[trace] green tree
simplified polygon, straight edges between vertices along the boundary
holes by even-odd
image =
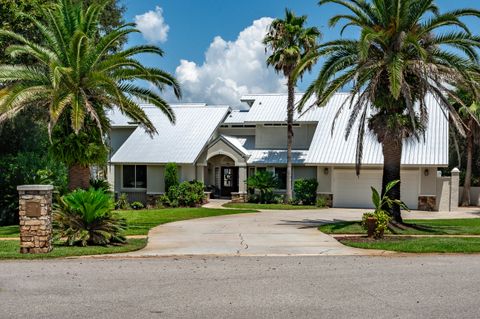
[[[292,149],[294,132],[293,131],[295,92],[297,81],[304,71],[309,70],[316,61],[312,61],[303,68],[302,72],[294,74],[294,70],[302,59],[316,50],[318,46],[317,42],[320,36],[319,30],[315,27],[305,28],[307,16],[296,16],[291,10],[285,9],[285,19],[275,19],[270,26],[268,32],[263,41],[271,51],[271,55],[267,59],[267,64],[274,67],[277,73],[282,72],[287,79],[288,98],[287,109],[287,170],[286,201],[292,200]]]
[[[38,43],[10,30],[0,30],[0,36],[14,40],[18,43],[7,48],[7,53],[13,56],[26,55],[35,61],[35,65],[0,65],[0,81],[5,86],[0,92],[0,122],[10,118],[23,109],[35,105],[47,108],[49,115],[49,133],[62,116],[68,115],[68,121],[74,133],[78,135],[88,117],[95,123],[102,135],[108,125],[106,111],[117,106],[121,112],[142,125],[149,134],[157,133],[155,127],[137,101],[145,101],[156,106],[174,123],[174,113],[166,101],[153,89],[141,87],[134,81],[144,81],[161,92],[168,86],[172,87],[176,96],[181,97],[179,85],[173,76],[157,68],[147,67],[134,58],[137,54],[146,53],[163,56],[163,50],[153,45],[134,46],[123,50],[118,48],[117,44],[128,35],[139,31],[131,24],[125,24],[107,33],[102,32],[99,22],[107,4],[93,4],[86,8],[69,0],[59,0],[50,8],[38,7],[45,21],[40,21],[34,17],[29,17],[45,41]],[[80,180],[70,182],[70,186],[82,186]],[[82,166],[86,172],[88,167]]]
[[[168,163],[165,167],[165,193],[169,193],[168,192],[172,186],[178,186],[179,184],[178,168],[176,163]]]
[[[461,206],[470,206],[470,193],[472,181],[472,172],[473,156],[475,149],[475,145],[480,144],[480,104],[476,103],[472,93],[464,89],[458,89],[457,94],[463,103],[463,105],[461,105],[452,101],[457,109],[464,123],[466,134],[465,140],[466,160],[466,165],[463,192],[461,198]]]
[[[346,21],[342,30],[349,26],[358,27],[360,31],[358,39],[340,39],[323,44],[314,58],[324,57],[325,61],[316,80],[309,86],[300,103],[300,107],[305,106],[307,100],[315,94],[317,106],[324,106],[334,93],[351,84],[351,98],[347,102],[350,106],[351,113],[346,132],[346,138],[359,120],[356,156],[358,175],[362,157],[364,136],[367,127],[377,138],[382,145],[384,159],[382,189],[382,194],[385,194],[386,186],[394,180],[400,180],[400,173],[403,143],[408,138],[420,138],[427,124],[428,116],[425,99],[428,93],[434,96],[443,110],[448,111],[456,127],[464,134],[461,119],[449,101],[448,97],[457,98],[454,88],[459,82],[471,88],[473,81],[471,68],[478,70],[477,65],[471,65],[479,61],[476,49],[480,46],[479,37],[473,35],[460,18],[467,16],[480,17],[480,11],[473,9],[462,9],[441,13],[434,0],[378,0],[371,2],[360,0],[321,0],[319,4],[335,3],[341,5],[348,12],[330,18],[330,25],[334,26],[340,21]],[[396,222],[403,223],[399,205],[392,205],[391,213]],[[400,200],[400,182],[390,190],[390,197],[394,200]],[[308,67],[309,59],[305,59],[298,69],[302,69],[305,63]],[[374,114],[369,116],[370,106]]]

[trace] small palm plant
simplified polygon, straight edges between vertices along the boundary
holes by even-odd
[[[379,192],[373,187],[371,187],[372,193],[372,202],[376,210],[372,213],[364,213],[362,220],[362,226],[369,232],[369,237],[382,238],[385,230],[387,229],[391,219],[389,212],[394,205],[398,205],[400,208],[408,211],[409,209],[405,203],[400,200],[393,199],[389,196],[389,192],[400,182],[400,180],[396,180],[387,184],[385,191],[385,193],[381,196]]]
[[[258,171],[257,173],[249,177],[246,182],[248,188],[260,191],[260,203],[268,203],[273,197],[273,190],[278,187],[279,182],[277,177],[272,172],[264,171]]]
[[[114,203],[110,195],[101,190],[96,190],[92,188],[88,190],[77,190],[60,198],[53,215],[55,231],[57,237],[62,238],[66,237],[66,245],[70,246],[77,245],[81,246],[94,245],[123,244],[126,240],[122,233],[126,229],[127,225],[124,219],[116,217],[112,212],[114,208]]]

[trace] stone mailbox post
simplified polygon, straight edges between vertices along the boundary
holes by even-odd
[[[52,197],[53,185],[24,185],[16,187],[19,193],[19,209],[20,231],[20,253],[49,253],[52,249]]]

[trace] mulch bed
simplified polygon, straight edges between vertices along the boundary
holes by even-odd
[[[410,236],[385,236],[384,238],[380,239],[369,238],[366,236],[334,236],[335,239],[341,242],[343,241],[358,242],[365,242],[386,241],[391,241],[406,240],[413,239],[416,237]]]

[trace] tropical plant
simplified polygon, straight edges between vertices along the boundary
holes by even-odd
[[[176,163],[167,163],[165,167],[165,176],[164,180],[165,184],[165,191],[168,192],[171,187],[174,186],[179,186],[178,168]]]
[[[260,195],[259,201],[262,203],[268,203],[273,200],[273,191],[278,187],[279,183],[278,179],[274,173],[269,171],[257,171],[255,174],[247,178],[246,183],[248,188],[253,189],[259,191]]]
[[[112,213],[114,206],[113,200],[110,195],[106,194],[101,190],[93,190],[95,189],[83,190],[80,189],[73,192],[60,198],[59,202],[55,207],[53,215],[54,227],[57,238],[66,238],[65,244],[70,246],[77,245],[83,246],[92,245],[97,245],[120,244],[125,243],[125,238],[121,233],[126,229],[127,225],[125,219],[119,218]]]
[[[367,126],[382,145],[384,160],[383,170],[382,193],[385,193],[387,185],[392,181],[400,179],[400,173],[403,143],[408,138],[420,138],[423,134],[428,121],[428,113],[426,99],[427,95],[432,95],[438,102],[442,110],[449,113],[455,126],[464,135],[460,117],[451,104],[448,97],[459,101],[454,89],[459,83],[471,88],[479,59],[476,50],[480,45],[480,38],[472,34],[460,18],[468,16],[480,17],[480,11],[473,9],[462,9],[441,13],[434,0],[377,0],[373,1],[357,0],[321,0],[319,4],[335,3],[345,8],[346,12],[331,18],[330,25],[335,26],[341,20],[346,21],[342,31],[346,28],[352,26],[360,29],[358,40],[342,39],[331,41],[321,45],[317,53],[305,58],[295,72],[300,72],[311,65],[311,60],[323,57],[325,61],[316,80],[309,86],[299,105],[300,109],[306,106],[308,100],[315,95],[315,105],[324,106],[336,92],[347,86],[351,86],[351,94],[337,114],[341,112],[345,105],[349,105],[351,113],[346,131],[347,139],[358,120],[358,133],[356,153],[357,173],[359,175],[363,149],[363,142]],[[400,207],[393,204],[392,211],[394,219],[398,222],[402,222]],[[392,199],[400,199],[400,182],[389,192]]]
[[[394,205],[401,207],[402,209],[409,210],[405,203],[397,199],[393,199],[389,197],[389,192],[400,182],[398,179],[387,184],[385,192],[381,197],[379,193],[374,187],[371,187],[372,193],[372,202],[376,210],[372,213],[364,213],[362,220],[362,224],[365,229],[368,230],[368,218],[375,218],[375,229],[374,234],[375,238],[379,238],[383,237],[384,232],[388,227],[388,225],[391,219],[389,212]]]
[[[295,199],[300,203],[304,205],[310,205],[315,204],[317,196],[318,181],[315,179],[299,179],[294,181],[294,185]]]
[[[115,204],[115,208],[118,209],[125,210],[130,209],[130,203],[129,205],[128,195],[125,193],[121,193],[118,198]]]
[[[305,28],[307,16],[296,16],[291,10],[285,9],[285,19],[275,19],[270,26],[268,32],[263,41],[266,46],[271,50],[271,54],[267,59],[267,65],[273,66],[277,73],[282,72],[287,79],[288,96],[287,111],[287,175],[286,196],[285,200],[288,201],[292,199],[292,158],[293,132],[295,93],[295,89],[298,78],[307,70],[310,70],[316,61],[312,60],[303,68],[301,72],[294,73],[293,71],[304,57],[316,51],[318,45],[317,42],[320,36],[320,31],[314,27]]]
[[[390,194],[396,185],[400,184],[400,180],[395,180],[388,183],[386,187],[385,191],[382,195],[373,187],[371,187],[372,193],[372,202],[375,208],[375,212],[384,212],[389,213],[392,207],[396,205],[402,209],[409,210],[405,203],[398,199],[390,198]]]
[[[466,143],[465,147],[466,151],[466,166],[464,180],[464,186],[460,202],[461,206],[470,206],[470,195],[472,180],[472,172],[473,156],[475,149],[475,145],[480,145],[480,104],[476,103],[471,93],[468,90],[460,89],[456,92],[463,103],[463,105],[453,102],[459,113],[463,121],[465,127],[466,135],[465,139]]]
[[[326,197],[324,196],[319,196],[316,201],[316,206],[320,208],[324,208],[328,207],[328,201]]]
[[[96,190],[101,190],[105,193],[111,193],[110,186],[110,182],[109,184],[108,180],[102,179],[91,179],[90,182],[91,187]]]
[[[88,118],[98,127],[100,137],[108,129],[109,123],[105,112],[115,107],[134,121],[140,123],[149,134],[157,133],[156,128],[139,105],[137,101],[145,101],[158,107],[170,121],[175,122],[174,112],[156,91],[163,92],[166,86],[170,86],[177,97],[181,96],[179,85],[173,76],[157,68],[143,66],[135,57],[139,54],[148,53],[163,57],[163,50],[153,45],[134,46],[127,49],[118,49],[117,43],[130,34],[140,32],[131,24],[126,24],[106,33],[102,32],[99,23],[100,16],[105,10],[106,2],[96,2],[85,9],[82,4],[68,0],[59,0],[50,7],[38,7],[44,22],[25,14],[19,15],[33,23],[41,36],[42,41],[38,42],[8,30],[0,30],[0,37],[14,40],[17,44],[7,47],[7,53],[12,56],[26,55],[36,63],[32,65],[0,65],[0,81],[4,87],[0,92],[0,122],[13,116],[26,107],[39,106],[49,109],[49,134],[59,120],[67,121],[75,134],[79,133]],[[136,81],[144,81],[150,84],[149,88],[140,87]]]

